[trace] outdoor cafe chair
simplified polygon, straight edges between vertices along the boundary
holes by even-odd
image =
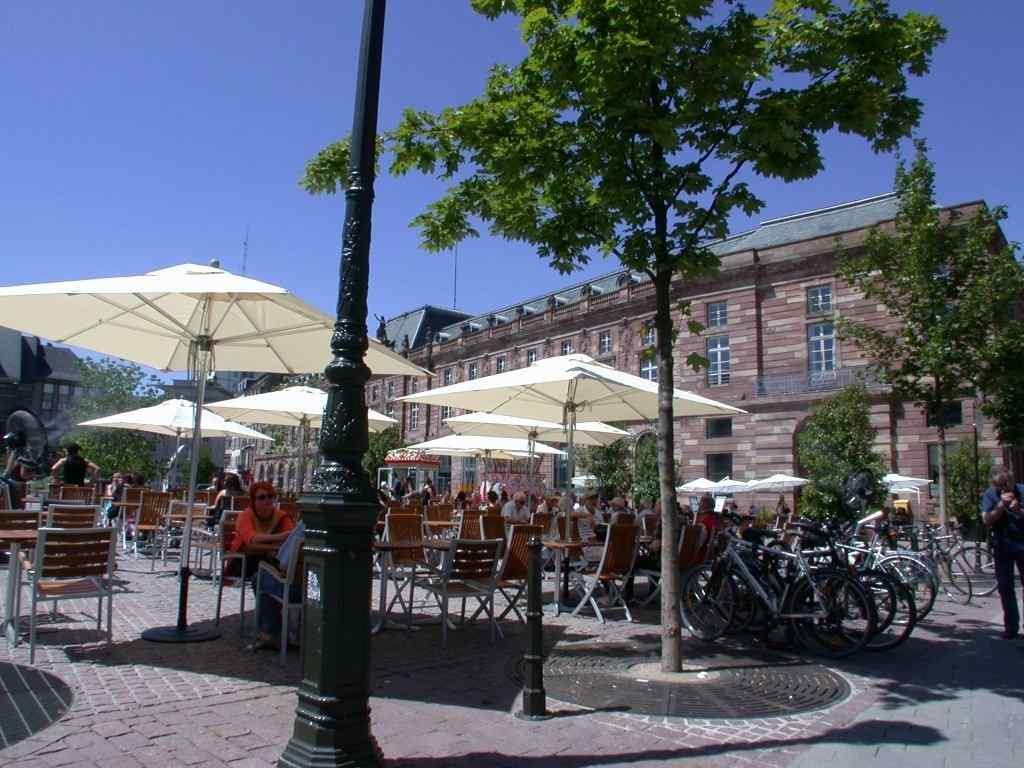
[[[441,609],[442,648],[447,648],[449,601],[460,600],[462,623],[465,623],[465,604],[467,599],[476,599],[488,616],[491,628],[491,643],[497,634],[503,636],[494,612],[494,598],[497,570],[505,539],[482,540],[457,538],[452,540],[444,554],[440,573],[416,582],[416,586],[434,595]]]
[[[62,485],[59,490],[59,501],[66,502],[72,502],[92,504],[96,501],[96,490],[97,486],[86,485],[82,486],[68,485]]]
[[[623,590],[632,574],[636,558],[638,539],[638,527],[628,523],[614,523],[609,526],[601,559],[595,568],[587,567],[577,573],[577,578],[584,584],[584,596],[570,615],[576,616],[583,607],[590,604],[594,610],[599,623],[605,623],[604,615],[595,597],[595,591],[600,588],[606,594],[608,601],[605,611],[620,609],[624,611],[627,621],[632,621],[632,617],[624,598]]]
[[[240,568],[237,578],[229,577],[234,579],[233,583],[240,587],[240,636],[244,635],[245,619],[245,610],[247,557],[244,551],[232,551],[230,547],[235,535],[239,512],[224,511],[218,526],[219,531],[217,556],[216,563],[211,566],[216,575],[217,593],[215,616],[215,624],[219,626],[220,621],[223,590],[225,586],[225,571],[229,565],[235,561],[240,562]]]
[[[412,610],[417,577],[428,570],[428,566],[423,557],[422,542],[422,524],[419,514],[387,514],[385,526],[385,541],[390,544],[409,544],[417,547],[409,549],[396,549],[381,552],[381,577],[395,586],[395,594],[388,604],[384,606],[382,620],[386,619],[396,602],[400,604],[406,617],[406,626],[412,626]],[[403,594],[407,587],[409,593],[407,602]],[[387,588],[383,582],[381,586],[382,591]]]
[[[172,495],[168,492],[156,492],[144,490],[137,518],[133,526],[133,552],[137,558],[142,538],[146,538],[150,547],[151,571],[155,569],[156,545],[157,532],[161,529]]]
[[[47,511],[46,527],[53,528],[92,528],[99,526],[100,506],[70,505],[50,504]]]
[[[301,576],[303,570],[300,544],[295,555],[289,558],[287,568],[283,571],[263,559],[259,564],[256,580],[255,612],[257,629],[259,625],[259,614],[261,607],[262,584],[264,580],[271,580],[281,585],[280,596],[269,591],[265,595],[280,605],[281,615],[280,664],[284,665],[287,657],[288,637],[291,613],[295,612],[301,617],[303,605],[302,595],[297,601],[291,601],[291,588],[295,581],[296,573]],[[246,591],[243,583],[242,591]]]
[[[0,483],[0,511],[12,510],[12,505],[10,495],[10,489],[6,483]]]
[[[542,513],[538,512],[534,512],[531,517],[531,525],[536,525],[541,527],[546,534],[551,528],[551,522],[553,518],[553,514],[549,512]]]
[[[168,553],[173,549],[177,549],[180,557],[184,541],[184,534],[188,519],[188,503],[176,500],[170,502],[164,517],[163,523],[157,533],[158,544],[162,561],[166,565]],[[194,503],[192,509],[192,521],[194,526],[197,519],[204,522],[207,505],[200,503]]]
[[[52,500],[58,500],[60,497],[60,490],[62,483],[58,481],[50,481],[47,486],[47,491],[46,498]]]
[[[30,620],[30,663],[34,664],[37,616],[37,604],[41,602],[54,602],[54,611],[59,600],[97,598],[96,629],[102,628],[103,600],[107,598],[107,645],[112,642],[112,616],[113,576],[116,546],[116,531],[109,527],[95,528],[65,529],[45,527],[38,530],[34,567],[36,576],[31,585],[32,596]]]
[[[528,547],[529,540],[534,537],[541,538],[546,530],[538,525],[515,524],[511,526],[507,549],[502,560],[496,583],[497,588],[508,603],[497,620],[503,619],[510,612],[514,611],[519,620],[525,623],[525,618],[516,605],[524,595],[527,585],[529,552]],[[511,595],[508,593],[515,590]]]
[[[708,537],[708,532],[705,526],[697,524],[683,526],[680,532],[678,548],[678,569],[683,573],[701,564],[704,559],[705,547]],[[661,570],[648,569],[640,569],[635,570],[635,576],[646,577],[655,587],[641,603],[641,607],[645,607],[655,600],[661,592]]]
[[[480,539],[490,539],[505,538],[505,520],[501,515],[485,514],[479,518],[480,524]]]
[[[195,557],[195,571],[203,571],[203,559],[208,558],[209,564],[208,570],[212,583],[216,584],[221,575],[220,565],[222,561],[223,543],[222,528],[219,520],[210,527],[209,507],[207,509],[207,516],[202,520],[193,519],[191,547]],[[221,513],[221,520],[225,515],[232,514],[236,515],[248,502],[246,496],[225,496]]]
[[[40,522],[40,512],[35,510],[6,510],[0,512],[0,530],[13,530],[18,531],[37,530]],[[26,558],[24,552],[19,552],[22,568],[27,571],[31,566],[31,561]]]
[[[479,519],[484,514],[481,510],[468,507],[462,510],[457,538],[466,539],[480,539],[480,528]]]

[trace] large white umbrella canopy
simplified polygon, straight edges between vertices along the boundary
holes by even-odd
[[[744,481],[734,480],[727,476],[714,484],[713,493],[722,494],[730,494],[747,492],[751,490],[748,483]]]
[[[698,478],[677,487],[677,491],[696,493],[712,492],[718,487],[716,482],[703,478]]]
[[[882,478],[882,482],[891,489],[897,486],[911,489],[924,487],[930,485],[933,481],[923,478],[917,478],[894,473],[889,473]]]
[[[434,455],[486,457],[493,459],[513,459],[526,458],[531,454],[530,441],[520,438],[509,438],[468,435],[449,435],[409,446],[409,450],[418,450]],[[563,455],[562,451],[542,443],[533,442],[532,454]]]
[[[803,478],[782,474],[776,474],[763,479],[750,481],[747,485],[747,489],[751,492],[763,492],[782,493],[793,490],[807,484],[810,480]]]
[[[574,475],[575,426],[579,418],[601,422],[649,420],[656,418],[658,411],[658,384],[621,371],[581,354],[573,354],[540,360],[526,367],[405,396],[400,400],[558,422],[567,426],[568,440],[568,476]],[[740,414],[742,410],[692,393],[673,389],[673,404],[675,417]]]
[[[330,359],[330,340],[335,320],[279,286],[232,273],[217,267],[186,263],[140,275],[0,287],[0,326],[123,358],[165,371],[190,369],[190,345],[204,335],[210,338],[213,350],[212,370],[305,373],[322,371]],[[425,371],[371,338],[365,361],[375,375],[425,375]]]
[[[497,413],[477,412],[451,417],[443,421],[455,434],[503,437],[513,437],[530,439],[545,442],[567,442],[567,427],[561,423],[505,415]],[[609,445],[631,434],[627,431],[599,422],[580,422],[575,425],[574,435],[576,445],[602,446]]]
[[[208,409],[235,421],[246,423],[301,427],[305,425],[312,428],[320,428],[328,394],[316,387],[294,386],[275,391],[210,403]],[[398,424],[397,420],[368,408],[369,431],[376,432]]]
[[[540,360],[527,367],[404,396],[400,400],[536,419],[568,424],[567,412],[596,422],[648,420],[656,419],[658,408],[658,383],[618,370],[580,353]],[[673,389],[673,404],[675,417],[743,414],[744,410],[689,392]]]
[[[571,478],[571,484],[573,487],[584,488],[589,488],[596,487],[599,483],[597,476],[586,474],[588,475],[578,475]]]
[[[139,431],[177,437],[190,437],[194,428],[195,410],[192,402],[180,398],[167,400],[156,405],[81,422],[78,426]],[[201,432],[203,437],[238,437],[264,441],[273,441],[270,437],[243,425],[232,422],[207,409],[201,409]]]

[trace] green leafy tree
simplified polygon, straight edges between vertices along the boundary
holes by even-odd
[[[78,363],[81,393],[74,402],[69,414],[71,424],[157,404],[164,394],[160,381],[135,364],[113,359],[80,359]],[[139,474],[148,479],[158,476],[160,470],[154,459],[156,439],[144,433],[125,430],[79,428],[72,431],[68,437],[82,446],[83,454],[100,467],[104,476],[108,477],[117,471]]]
[[[844,318],[839,323],[840,334],[855,340],[899,399],[911,400],[926,410],[939,433],[939,519],[944,525],[947,514],[947,469],[945,415],[949,406],[963,398],[965,387],[981,387],[997,378],[988,372],[1008,344],[1016,345],[1024,334],[1024,325],[1010,311],[1024,293],[1024,275],[1000,232],[999,222],[1006,218],[1005,210],[981,208],[970,215],[944,211],[935,204],[935,173],[923,141],[917,141],[917,154],[911,166],[899,163],[895,184],[900,202],[893,233],[877,228],[870,233],[863,249],[852,251],[841,260],[839,274],[869,299],[883,305],[900,324],[893,330]]]
[[[390,427],[379,432],[370,434],[368,446],[363,458],[363,467],[375,485],[378,469],[384,466],[385,457],[390,450],[402,447],[402,441],[397,427]]]
[[[932,50],[945,34],[935,18],[915,13],[893,14],[884,0],[858,1],[845,10],[830,0],[776,0],[762,16],[751,12],[742,3],[708,0],[470,0],[474,9],[490,19],[507,13],[519,17],[526,54],[517,66],[493,66],[481,97],[435,114],[409,109],[396,129],[383,135],[382,147],[392,154],[391,172],[433,174],[449,189],[414,220],[427,250],[444,251],[477,234],[479,221],[498,237],[529,243],[560,272],[569,273],[597,255],[613,256],[628,268],[647,273],[655,288],[659,401],[658,427],[660,495],[663,501],[662,666],[668,672],[681,670],[676,550],[677,524],[670,501],[674,498],[673,359],[672,279],[689,279],[715,270],[718,261],[704,244],[727,234],[730,214],[753,214],[764,206],[748,185],[751,175],[793,180],[812,177],[824,167],[817,136],[832,129],[865,137],[876,151],[891,148],[919,122],[920,103],[907,95],[907,76],[925,74]],[[310,193],[335,193],[347,177],[348,145],[344,140],[323,150],[309,165],[302,183]],[[689,331],[700,332],[702,326],[690,320]]]
[[[1024,334],[1004,334],[997,347],[992,363],[982,374],[980,381],[984,396],[982,411],[992,419],[1000,442],[1005,445],[1024,447],[1024,376],[1020,375],[1021,363],[1024,359]],[[1018,324],[1024,315],[1017,314]]]
[[[880,481],[885,471],[882,457],[873,449],[876,433],[870,422],[869,399],[866,389],[859,385],[851,385],[836,395],[821,402],[807,419],[797,437],[797,459],[807,473],[810,483],[802,488],[800,500],[800,511],[802,516],[818,519],[849,516],[844,506],[843,490],[849,475],[869,469],[877,479],[873,494],[875,499],[883,498],[884,488]]]
[[[660,483],[658,461],[658,445],[656,436],[649,433],[637,439],[634,450],[634,460],[633,495],[635,500],[649,500],[654,501],[660,498]],[[678,474],[678,466],[674,474]]]
[[[580,469],[594,476],[607,494],[613,495],[628,492],[632,481],[631,454],[631,447],[629,439],[620,439],[606,446],[590,446],[579,449],[577,456],[577,462]]]
[[[197,486],[208,485],[211,481],[218,467],[213,460],[211,451],[209,445],[203,444],[200,448],[196,477]]]
[[[949,456],[948,476],[949,494],[949,515],[961,524],[976,529],[979,523],[979,495],[987,488],[994,461],[989,452],[982,450],[976,451],[972,441],[961,441],[953,446]]]

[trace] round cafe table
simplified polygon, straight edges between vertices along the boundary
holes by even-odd
[[[545,548],[553,551],[555,558],[555,589],[552,610],[554,615],[558,616],[562,610],[569,610],[571,606],[563,605],[563,600],[567,597],[569,590],[569,571],[564,562],[567,556],[574,551],[580,552],[585,544],[583,540],[542,539],[542,544]]]

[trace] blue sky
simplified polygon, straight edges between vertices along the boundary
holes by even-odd
[[[222,2],[186,0],[166,4],[103,0],[80,4],[9,0],[0,7],[0,91],[3,95],[3,141],[0,147],[0,283],[9,284],[140,272],[180,262],[219,259],[227,269],[241,270],[242,239],[249,228],[248,274],[283,285],[327,311],[334,306],[343,199],[309,197],[296,184],[308,157],[350,129],[362,2]],[[1010,207],[1007,236],[1024,240],[1022,177],[1019,33],[1024,27],[1024,4],[1007,0],[965,3],[948,0],[897,0],[894,7],[937,13],[949,30],[949,39],[936,55],[931,75],[911,85],[927,109],[920,132],[929,140],[937,166],[940,201],[950,203],[981,198]],[[468,0],[392,0],[388,11],[381,103],[381,127],[392,126],[405,106],[432,109],[465,101],[479,93],[491,63],[516,61],[523,49],[512,21],[490,22],[470,12]],[[423,253],[408,221],[443,189],[429,177],[382,178],[376,187],[370,307],[388,316],[425,303],[452,305],[452,257]],[[789,185],[758,180],[755,185],[768,207],[752,220],[735,218],[734,232],[765,219],[877,194],[890,189],[895,158],[873,155],[863,141],[832,136],[825,138],[826,171],[813,180]],[[476,313],[568,283],[527,248],[484,237],[459,247],[459,308]],[[590,264],[580,277],[614,270],[614,262]]]

